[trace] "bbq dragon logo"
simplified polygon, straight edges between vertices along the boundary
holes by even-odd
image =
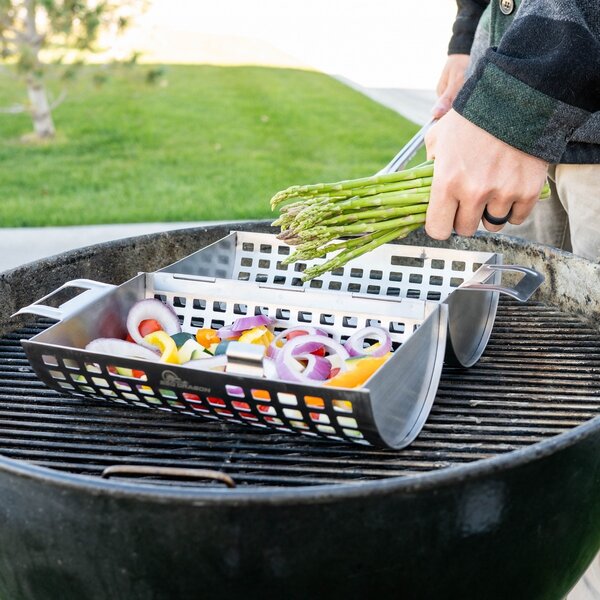
[[[209,393],[212,389],[207,387],[194,385],[178,376],[176,373],[170,370],[164,370],[161,374],[160,386],[168,386],[180,389],[198,391],[198,392]]]

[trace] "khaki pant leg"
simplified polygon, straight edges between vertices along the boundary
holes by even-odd
[[[561,164],[549,168],[549,180],[552,194],[550,198],[539,202],[522,225],[505,225],[501,233],[552,246],[568,251],[595,262],[600,262],[600,165],[573,165]]]
[[[600,165],[596,164],[586,165],[571,165],[564,164],[556,166],[555,179],[558,196],[568,215],[572,252],[589,260],[596,262],[600,261]]]
[[[569,251],[571,250],[569,235],[568,219],[567,214],[557,195],[553,193],[549,199],[539,201],[525,221],[520,225],[513,225],[509,223],[503,227],[500,233],[524,239],[529,241],[547,245]]]

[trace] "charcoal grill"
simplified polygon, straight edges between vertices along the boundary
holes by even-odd
[[[104,406],[91,399],[67,397],[49,389],[32,373],[18,340],[43,332],[50,320],[11,322],[7,315],[70,278],[86,277],[119,284],[141,269],[152,271],[226,235],[227,227],[165,233],[97,246],[24,267],[3,275],[2,338],[0,345],[0,597],[12,598],[192,598],[196,596],[222,598],[281,597],[524,598],[563,598],[600,546],[600,410],[599,266],[556,251],[490,235],[447,243],[453,248],[502,253],[508,261],[542,271],[550,283],[539,290],[537,302],[525,305],[501,299],[488,348],[474,368],[445,367],[431,414],[419,438],[402,452],[362,447],[215,422],[206,423],[135,408]],[[237,487],[226,487],[226,479],[206,479],[207,473],[226,474]],[[414,246],[433,243],[416,235],[406,241]],[[265,224],[249,223],[247,230],[271,232]],[[157,468],[138,474],[136,467]]]

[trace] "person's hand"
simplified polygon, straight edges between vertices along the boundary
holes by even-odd
[[[474,234],[486,208],[491,217],[501,219],[510,213],[509,223],[521,224],[534,207],[546,178],[548,163],[508,145],[472,123],[451,109],[439,122],[430,129],[425,138],[428,159],[435,159],[434,173],[425,228],[430,237],[441,240],[449,238],[453,228],[459,235],[470,236]],[[500,231],[504,225],[495,225],[483,220],[484,227],[491,232]]]
[[[470,56],[467,54],[456,54],[449,55],[441,74],[436,91],[438,96],[438,100],[432,111],[432,116],[437,119],[441,118],[445,114],[449,111],[456,96],[460,90],[465,80],[465,75],[469,64]]]

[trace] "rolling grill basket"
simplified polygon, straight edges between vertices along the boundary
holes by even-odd
[[[544,280],[538,272],[522,267],[501,265],[501,254],[395,245],[384,246],[310,282],[302,283],[301,272],[316,260],[287,266],[280,263],[293,250],[273,235],[247,232],[234,232],[215,243],[157,272],[141,273],[119,287],[88,280],[74,280],[17,312],[39,314],[59,322],[22,344],[35,371],[47,385],[59,391],[142,407],[314,436],[398,448],[405,447],[415,439],[426,420],[435,397],[444,359],[464,367],[474,364],[484,351],[494,322],[499,292],[525,302]],[[202,327],[218,328],[246,315],[264,314],[275,319],[275,332],[297,325],[320,327],[341,343],[360,328],[375,324],[388,330],[392,339],[394,354],[361,388],[351,389],[268,380],[262,376],[262,363],[251,353],[229,350],[226,372],[198,370],[176,365],[106,355],[83,350],[87,343],[99,337],[126,337],[125,319],[132,305],[143,298],[158,298],[171,305],[179,316],[183,331],[191,333]],[[65,288],[81,288],[85,291],[54,308],[48,304]],[[508,270],[525,274],[514,287],[501,287],[501,272]],[[136,369],[136,377],[124,375]]]

